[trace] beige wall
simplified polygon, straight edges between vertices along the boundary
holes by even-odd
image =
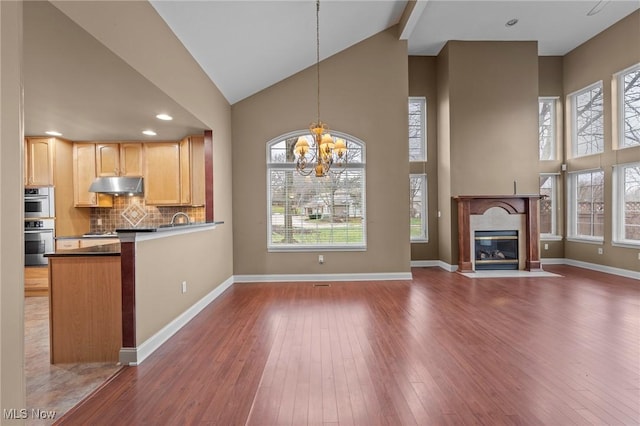
[[[215,229],[144,241],[136,243],[136,342],[138,346],[143,343],[181,314],[212,291],[212,282],[221,283],[228,279],[227,271],[219,268],[216,262],[212,260],[212,254],[218,254],[230,250],[216,234],[224,230],[225,225],[221,225]],[[183,281],[187,281],[187,292],[183,294],[180,289]]]
[[[437,214],[438,206],[437,143],[437,87],[436,82],[437,71],[436,64],[437,58],[432,56],[409,56],[409,96],[425,97],[427,106],[427,161],[410,163],[410,173],[420,174],[425,173],[427,177],[428,203],[428,234],[429,239],[428,243],[418,242],[411,244],[411,260],[438,260],[438,221]]]
[[[439,261],[440,260],[450,265],[457,264],[457,223],[454,219],[455,208],[451,186],[452,175],[451,170],[451,126],[450,103],[450,79],[449,64],[450,48],[448,44],[443,47],[437,58],[437,154],[438,164],[437,168],[438,178],[438,204],[437,208],[439,213],[438,228]]]
[[[213,137],[214,201],[214,220],[225,222],[207,236],[207,249],[202,254],[200,276],[194,290],[178,305],[180,309],[189,306],[187,301],[194,301],[197,294],[202,296],[217,287],[233,275],[231,180],[231,107],[226,100],[148,2],[54,2],[55,6],[149,80],[212,130]],[[181,256],[174,250],[172,261],[155,261],[155,268],[144,269],[136,274],[141,286],[145,287],[156,278],[163,279],[155,271],[166,271],[168,278]],[[175,312],[166,305],[166,295],[162,293],[147,292],[148,299],[144,301],[138,297],[138,302],[168,309],[166,315],[159,316],[163,321],[173,319]],[[141,331],[158,329],[158,319],[142,313],[135,326]],[[176,250],[188,253],[191,242],[185,241],[177,244]],[[165,285],[169,286],[174,282],[167,278]],[[113,22],[119,22],[116,29]],[[167,268],[159,268],[160,264]],[[174,77],[180,75],[180,80]]]
[[[555,160],[539,161],[539,172],[553,174],[561,173],[561,165],[565,162],[564,153],[564,138],[563,123],[564,119],[563,86],[562,72],[563,66],[563,57],[559,56],[548,56],[546,57],[539,57],[538,67],[539,75],[539,96],[544,97],[559,97],[556,106],[556,122],[557,126],[556,133],[557,148]],[[564,258],[564,240],[553,239],[555,240],[544,240],[541,244],[541,258]],[[557,195],[558,199],[556,217],[558,232],[560,235],[564,235],[564,192],[565,184],[564,175],[560,174],[557,183]]]
[[[213,130],[214,179],[214,215],[216,220],[226,222],[211,234],[206,257],[203,281],[195,285],[190,297],[211,291],[233,275],[231,184],[231,133],[230,106],[148,2],[71,2],[55,5],[77,23]],[[23,408],[25,404],[25,392],[23,366],[23,249],[16,250],[16,243],[22,244],[23,150],[21,90],[22,2],[0,2],[2,46],[0,68],[2,83],[0,181],[2,196],[0,208],[0,270],[1,338],[0,363],[2,408]],[[145,318],[137,325],[143,329],[154,327],[154,323]],[[118,22],[118,28],[113,28],[113,22]],[[159,295],[158,300],[161,305],[163,296]],[[175,75],[182,75],[183,79],[176,79]]]
[[[305,129],[316,117],[316,77],[315,65],[232,106],[233,131],[234,254],[234,273],[238,275],[253,274],[296,274],[409,272],[410,266],[409,219],[407,120],[407,42],[397,40],[397,28],[393,27],[323,61],[321,65],[321,117],[332,129],[355,136],[366,143],[367,221],[367,250],[363,252],[326,252],[324,266],[318,263],[317,252],[269,253],[267,247],[266,144],[272,139],[291,131]]]
[[[23,225],[23,117],[21,65],[22,59],[22,2],[3,2],[0,5],[0,92],[2,94],[0,102],[0,192],[2,196],[0,200],[0,399],[0,410],[26,408],[24,369],[24,324],[23,319],[24,281],[23,264],[24,260]],[[3,415],[0,419],[1,424],[18,423],[7,421]]]
[[[565,257],[571,259],[636,271],[640,271],[640,262],[637,257],[638,249],[625,248],[612,246],[612,192],[611,185],[613,165],[640,160],[640,147],[636,147],[619,150],[614,150],[612,140],[612,94],[611,83],[613,74],[635,64],[640,63],[640,50],[637,45],[640,38],[640,11],[637,11],[572,51],[564,57],[563,70],[563,83],[565,99],[570,94],[600,80],[603,80],[604,98],[604,130],[605,148],[604,153],[575,159],[571,158],[570,129],[566,128],[565,138],[567,142],[565,148],[566,162],[569,171],[597,168],[601,168],[605,173],[605,225],[603,246],[569,241],[565,242]],[[596,252],[599,247],[604,247],[604,252],[601,256]],[[569,119],[566,113],[565,120]]]
[[[494,195],[513,194],[516,180],[518,194],[538,194],[538,151],[537,128],[538,68],[537,42],[471,42],[449,41],[438,57],[438,157],[439,201],[443,217],[450,218],[450,223],[440,218],[440,259],[451,264],[457,264],[457,210],[450,197],[460,195]]]

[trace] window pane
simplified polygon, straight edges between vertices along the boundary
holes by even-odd
[[[577,236],[593,237],[603,237],[604,233],[604,200],[603,196],[604,182],[604,172],[598,171],[599,172],[582,173],[577,175],[576,190],[576,215],[575,219],[576,223],[576,232]]]
[[[624,168],[624,239],[634,241],[640,242],[640,166],[631,166]]]
[[[555,219],[555,207],[556,201],[555,188],[556,176],[549,175],[540,176],[540,193],[541,197],[540,204],[540,234],[549,234],[554,235],[556,234]]]
[[[409,140],[409,161],[426,161],[426,102],[425,98],[409,98],[409,116],[408,120]]]
[[[410,175],[410,240],[423,241],[428,240],[427,227],[426,200],[427,192],[425,175]]]
[[[541,99],[539,102],[539,160],[551,160],[555,159],[555,153],[556,149],[555,144],[555,99]]]
[[[335,162],[327,177],[318,178],[313,172],[315,158],[309,154],[307,167],[311,174],[306,177],[295,169],[296,158],[293,148],[299,136],[306,137],[310,147],[310,153],[315,153],[313,138],[308,134],[290,136],[283,140],[277,140],[269,144],[267,159],[269,191],[268,219],[268,247],[271,249],[366,248],[365,189],[364,144],[341,136],[345,140],[348,151],[347,155],[348,161],[344,168],[338,168]]]
[[[582,156],[602,152],[604,148],[603,127],[604,123],[603,116],[603,99],[602,84],[600,83],[591,88],[574,95],[573,100],[574,115],[573,150],[575,156]]]
[[[270,176],[271,198],[271,233],[270,237],[272,246],[287,245],[302,246],[307,245],[336,246],[364,245],[364,224],[362,190],[363,170],[346,170],[339,174],[320,178],[313,176],[301,176],[296,170],[271,170]]]
[[[622,144],[623,147],[635,146],[640,145],[640,67],[625,74],[624,73],[621,80],[623,92],[623,129],[622,133],[623,137]]]

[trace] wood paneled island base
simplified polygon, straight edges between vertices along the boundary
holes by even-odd
[[[120,255],[110,256],[85,256],[49,257],[50,287],[50,321],[51,363],[118,362],[122,339]]]

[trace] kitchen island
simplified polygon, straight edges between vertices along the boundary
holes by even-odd
[[[51,363],[118,362],[122,339],[121,268],[120,244],[109,244],[68,250],[59,250],[45,255],[49,261],[50,346]]]
[[[222,221],[158,226],[160,227],[116,229],[119,243],[56,251],[45,255],[49,261],[51,363],[101,362],[118,362],[135,365],[155,349],[165,338],[165,328],[173,329],[173,322],[205,295],[205,288],[214,272],[208,269],[208,259],[215,251],[213,232]],[[163,310],[157,308],[165,303]]]

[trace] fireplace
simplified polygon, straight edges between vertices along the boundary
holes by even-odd
[[[509,260],[509,268],[531,271],[541,271],[539,247],[539,203],[540,195],[498,195],[456,196],[458,211],[458,272],[472,272],[477,269],[486,269],[484,260],[490,260],[489,264],[493,270],[504,260]],[[476,240],[476,231],[489,231],[494,232],[515,231],[515,239],[503,234],[499,249],[497,245],[493,250],[514,252],[517,260],[511,259],[501,259],[478,259],[478,250],[482,250],[482,244]],[[506,249],[507,240],[515,241],[515,248]],[[502,256],[496,252],[493,256]]]
[[[518,230],[507,230],[485,231],[475,231],[475,270],[517,270],[519,266],[518,247]]]

